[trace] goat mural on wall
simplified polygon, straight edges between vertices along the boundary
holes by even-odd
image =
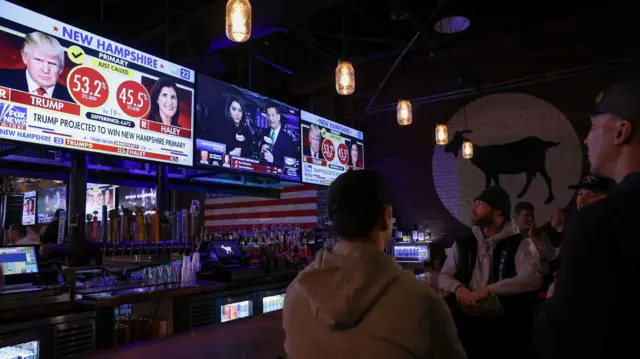
[[[485,189],[490,187],[492,182],[496,185],[500,185],[499,174],[517,174],[524,173],[526,177],[525,185],[516,197],[521,198],[526,194],[534,178],[539,174],[545,181],[549,193],[543,203],[550,204],[555,198],[553,191],[552,180],[546,169],[546,154],[549,149],[559,145],[559,142],[546,141],[538,137],[530,136],[516,141],[502,144],[482,146],[473,144],[474,154],[470,161],[477,168],[482,171],[485,177]],[[455,132],[450,142],[444,147],[444,151],[457,157],[464,141],[470,140],[464,136],[473,132],[468,129],[463,129]]]

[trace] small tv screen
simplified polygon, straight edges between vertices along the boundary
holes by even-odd
[[[203,75],[198,75],[197,88],[196,155],[194,163],[199,168],[228,168],[233,170],[274,176],[282,179],[296,181],[300,181],[300,110],[277,101]]]
[[[94,215],[96,211],[99,222],[102,217],[102,206],[106,205],[108,211],[116,208],[116,190],[115,186],[95,184],[87,184],[86,201],[86,214],[90,214]]]
[[[60,187],[56,187],[37,190],[37,223],[42,224],[47,224],[53,221],[55,212],[59,209],[66,210],[66,189],[65,185]]]
[[[27,226],[36,224],[36,191],[24,192],[22,221],[22,225]]]
[[[144,206],[144,213],[154,214],[154,209],[156,206],[156,188],[146,188],[136,187],[120,186],[118,189],[118,204],[120,208],[124,207],[132,211],[137,207]]]

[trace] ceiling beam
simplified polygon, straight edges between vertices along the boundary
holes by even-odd
[[[324,32],[314,31],[309,33],[312,35],[342,40],[351,40],[364,42],[377,43],[400,45],[404,44],[404,42],[386,38],[368,37],[359,36],[344,34],[340,34],[330,33]]]

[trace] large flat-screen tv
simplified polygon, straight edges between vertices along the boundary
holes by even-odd
[[[300,181],[300,111],[285,104],[203,75],[198,75],[197,95],[196,150],[195,166],[203,168],[225,168],[275,176],[282,179]]]
[[[65,185],[60,187],[56,187],[37,190],[37,224],[45,224],[49,223],[53,220],[55,212],[58,209],[66,210],[66,189]]]
[[[156,188],[146,188],[136,187],[120,186],[117,191],[118,205],[120,208],[124,207],[132,211],[137,207],[144,206],[144,213],[155,213],[153,209],[156,207]]]
[[[23,193],[23,208],[22,221],[22,225],[27,226],[36,224],[36,191],[31,191]]]
[[[302,149],[301,153],[302,167],[302,182],[320,185],[330,185],[338,176],[346,171],[364,169],[364,154],[363,133],[359,131],[302,110],[301,117]]]
[[[97,217],[100,222],[102,218],[102,206],[107,204],[107,211],[112,210],[116,208],[116,188],[115,186],[100,184],[87,184],[86,201],[86,214],[90,214],[94,215],[94,211],[98,213]]]
[[[191,166],[193,162],[193,110],[195,73],[191,70],[98,36],[7,2],[0,0],[0,110],[0,138],[10,140],[125,157],[135,159]]]

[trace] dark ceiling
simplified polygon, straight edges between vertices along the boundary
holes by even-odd
[[[342,113],[362,114],[364,109],[395,101],[398,96],[422,96],[465,87],[480,89],[490,83],[557,70],[638,56],[638,34],[632,1],[617,1],[585,3],[541,0],[521,2],[457,0],[442,1],[424,0],[253,0],[253,35],[249,42],[235,46],[224,39],[224,14],[226,1],[184,0],[155,1],[151,0],[19,0],[14,2],[41,13],[112,39],[189,66],[201,72],[298,106],[344,121]],[[348,99],[348,104],[337,105],[332,75],[339,58],[351,59],[356,69],[357,85],[356,93]],[[467,16],[472,21],[469,30],[452,35],[443,35],[434,31],[434,23],[445,15]],[[376,97],[377,90],[397,58],[421,29],[423,30]],[[409,93],[401,91],[410,84],[413,89]]]

